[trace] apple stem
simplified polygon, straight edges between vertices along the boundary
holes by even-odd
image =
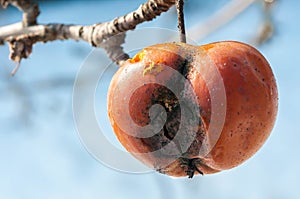
[[[184,22],[184,0],[176,0],[176,7],[178,18],[178,28],[179,32],[180,42],[186,43],[185,25]]]

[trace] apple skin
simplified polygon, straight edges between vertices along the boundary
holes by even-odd
[[[176,177],[186,176],[191,177],[195,174],[210,174],[236,167],[254,155],[263,145],[272,131],[276,118],[278,107],[278,95],[276,83],[272,70],[264,56],[253,47],[243,43],[234,41],[223,41],[200,46],[194,46],[183,43],[169,43],[153,45],[145,48],[132,58],[126,61],[112,78],[108,94],[108,114],[113,129],[117,137],[123,146],[138,159],[150,167],[162,173]],[[144,133],[139,127],[145,127],[151,123],[150,112],[151,107],[157,103],[165,109],[166,121],[160,131],[153,136],[143,137]],[[180,104],[179,98],[184,98],[188,108],[194,107],[199,110],[199,114],[191,113],[188,119],[181,118],[185,104]],[[186,81],[180,81],[173,76],[176,72],[182,75]],[[178,90],[179,96],[168,88],[173,83]],[[185,132],[176,139],[176,133],[180,128]],[[189,146],[183,151],[178,147],[178,143]],[[216,133],[218,139],[211,143],[209,142]],[[203,147],[207,147],[205,153],[200,152]],[[162,150],[168,145],[168,151]],[[192,118],[195,122],[187,123]],[[207,140],[210,144],[206,145]]]

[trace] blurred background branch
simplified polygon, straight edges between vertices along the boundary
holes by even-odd
[[[273,11],[274,4],[275,4],[277,0],[263,0],[262,4],[263,10],[263,18],[262,23],[259,28],[258,34],[257,35],[254,39],[254,45],[261,45],[264,43],[269,41],[272,37],[273,36],[275,27],[274,26],[273,15],[272,11]]]
[[[255,2],[257,0],[231,0],[221,8],[215,13],[209,17],[210,18],[203,23],[194,25],[194,26],[189,29],[188,30],[189,36],[195,39],[196,40],[200,40],[204,38],[208,35],[215,31],[222,26],[226,24],[233,19]]]

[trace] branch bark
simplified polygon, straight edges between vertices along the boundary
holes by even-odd
[[[186,35],[185,31],[184,14],[184,0],[176,0],[176,7],[178,18],[178,27],[180,39],[181,42],[186,43]]]
[[[123,48],[121,46],[125,40],[125,31],[132,30],[139,24],[153,19],[162,13],[167,11],[175,4],[175,0],[148,0],[145,4],[140,5],[138,9],[123,16],[118,17],[110,21],[98,24],[90,25],[77,25],[55,24],[36,24],[36,19],[37,15],[36,8],[38,8],[37,4],[33,4],[31,0],[0,0],[3,7],[6,7],[9,3],[17,7],[24,12],[23,22],[0,27],[0,44],[9,43],[11,52],[10,57],[13,61],[20,62],[22,58],[27,58],[30,54],[32,50],[32,45],[38,42],[45,42],[59,40],[81,40],[87,42],[95,47],[100,47],[105,49],[109,57],[120,65],[125,60],[129,57],[127,54],[123,52]],[[29,21],[28,16],[31,20]]]
[[[33,25],[37,23],[37,18],[40,13],[39,7],[37,3],[36,3],[32,0],[0,0],[0,5],[4,8],[5,8],[10,4],[18,8],[19,10],[23,12],[23,22],[22,20],[23,26],[28,26]]]

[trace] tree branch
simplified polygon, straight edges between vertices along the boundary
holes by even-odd
[[[137,25],[146,21],[150,21],[160,14],[169,10],[169,8],[175,4],[175,0],[149,0],[143,4],[136,10],[127,14],[127,15],[118,17],[110,21],[103,23],[92,25],[77,25],[55,24],[40,24],[24,26],[24,18],[22,23],[18,23],[2,27],[0,27],[0,44],[7,42],[9,43],[11,52],[10,58],[16,62],[20,62],[22,58],[27,58],[30,54],[32,49],[32,45],[38,42],[45,42],[57,40],[66,40],[70,39],[75,40],[82,40],[87,42],[96,47],[101,47],[105,49],[112,60],[116,61],[119,64],[128,58],[127,54],[123,52],[123,48],[120,46],[124,43],[125,37],[124,32],[135,29]],[[27,13],[26,17],[30,15],[28,5],[35,6],[35,4],[30,4],[31,1],[21,0],[0,0],[2,6],[6,7],[9,3],[16,6],[25,13]],[[21,4],[21,2],[27,2],[27,4]]]
[[[186,43],[186,35],[185,31],[184,14],[184,0],[176,0],[176,7],[178,18],[178,27],[180,39],[181,42]]]
[[[23,20],[22,22],[24,27],[28,26],[33,25],[37,23],[37,18],[40,13],[38,4],[36,3],[32,0],[0,0],[0,5],[5,8],[10,4],[18,8],[19,10],[23,12]]]

